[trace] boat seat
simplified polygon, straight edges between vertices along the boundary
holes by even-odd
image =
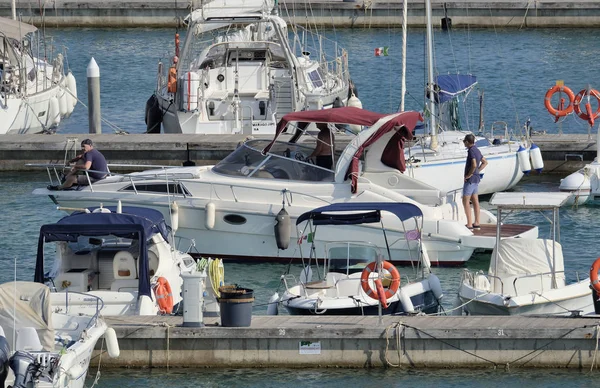
[[[136,261],[131,253],[127,251],[118,251],[115,255],[113,259],[113,275],[115,280],[130,279],[136,279],[137,277]]]
[[[36,330],[34,327],[24,327],[17,330],[16,335],[16,350],[30,351],[42,351],[43,347],[40,340]]]

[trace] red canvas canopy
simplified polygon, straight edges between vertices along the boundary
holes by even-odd
[[[421,113],[413,111],[407,111],[399,114],[383,124],[357,149],[347,173],[352,177],[352,192],[356,193],[356,186],[359,160],[364,150],[391,130],[398,131],[390,140],[386,146],[381,160],[385,165],[405,172],[405,162],[403,149],[404,141],[413,139],[413,131],[418,121],[423,121]],[[284,115],[278,124],[274,138],[263,150],[263,155],[268,152],[278,137],[290,122],[308,122],[319,123],[350,124],[366,126],[372,126],[381,119],[392,115],[377,113],[354,107],[341,107],[323,110],[294,112]]]

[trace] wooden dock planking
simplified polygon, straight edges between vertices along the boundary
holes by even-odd
[[[501,226],[501,238],[513,237],[530,230],[536,227],[534,225],[514,224],[507,224]],[[482,224],[479,230],[474,229],[473,232],[474,235],[488,237],[496,237],[496,225],[490,224]]]

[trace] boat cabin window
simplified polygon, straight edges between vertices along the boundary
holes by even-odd
[[[239,176],[251,178],[274,179],[323,182],[334,182],[334,171],[317,166],[308,160],[308,156],[312,153],[314,146],[283,142],[276,142],[266,156],[260,153],[269,142],[266,138],[247,142],[212,168],[215,173],[232,176]]]
[[[177,195],[186,196],[190,195],[189,191],[183,187],[180,183],[169,183],[168,185],[164,183],[147,183],[142,182],[138,183],[132,184],[118,191],[133,191],[149,193],[157,193],[164,194],[168,193],[172,195]]]

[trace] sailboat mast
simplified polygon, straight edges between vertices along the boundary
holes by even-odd
[[[17,20],[16,13],[16,0],[12,0],[11,2],[12,18],[13,20]]]
[[[402,31],[402,67],[401,90],[401,98],[400,111],[403,112],[405,108],[406,81],[406,62],[407,40],[407,0],[403,0],[403,8]]]
[[[427,58],[428,80],[427,88],[429,97],[428,101],[430,117],[430,136],[431,134],[430,148],[433,150],[437,149],[438,145],[437,132],[437,127],[435,107],[435,97],[433,69],[433,38],[431,0],[425,0],[426,8],[427,30]]]

